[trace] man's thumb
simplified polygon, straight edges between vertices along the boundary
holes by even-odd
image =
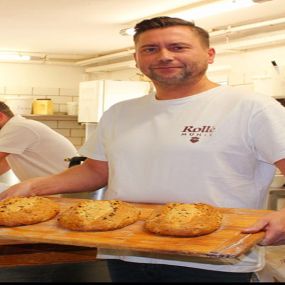
[[[242,232],[245,233],[255,233],[261,231],[266,229],[264,228],[268,225],[268,221],[264,220],[260,220],[258,221],[253,225],[249,227],[242,229]]]

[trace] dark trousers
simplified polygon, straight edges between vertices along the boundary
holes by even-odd
[[[183,282],[227,282],[240,282],[249,283],[252,275],[252,273],[233,273],[214,271],[168,265],[154,264],[135,263],[131,262],[126,262],[119,260],[107,260],[108,267],[110,275],[112,282]]]

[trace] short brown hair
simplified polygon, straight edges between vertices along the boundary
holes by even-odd
[[[160,16],[162,17],[157,17],[149,19],[146,19],[136,24],[134,28],[135,29],[135,33],[133,37],[135,43],[137,43],[139,35],[144,32],[152,29],[165,28],[175,26],[187,26],[199,36],[201,42],[204,46],[209,47],[210,43],[209,42],[209,33],[205,30],[202,28],[197,26],[192,22],[188,21],[178,18],[169,17],[165,16]]]
[[[8,117],[10,118],[14,116],[14,114],[11,110],[4,102],[0,101],[0,112],[4,114]]]

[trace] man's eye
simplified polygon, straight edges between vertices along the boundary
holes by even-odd
[[[142,52],[147,53],[152,53],[156,51],[158,49],[154,47],[150,47],[148,48],[144,48],[142,51]]]
[[[174,46],[170,48],[172,49],[170,50],[177,51],[181,51],[187,48],[183,46]]]

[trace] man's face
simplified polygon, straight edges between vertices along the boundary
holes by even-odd
[[[183,26],[170,27],[150,30],[145,32],[140,35],[136,44],[136,49],[135,58],[138,68],[155,83],[169,85],[192,82],[206,73],[208,64],[213,62],[215,52],[213,49],[203,46],[198,37],[189,27]]]

